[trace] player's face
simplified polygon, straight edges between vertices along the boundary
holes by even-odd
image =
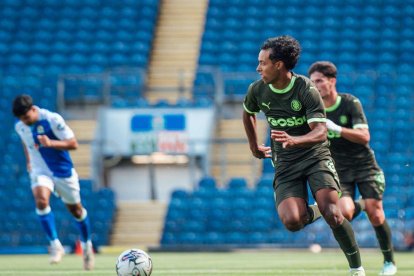
[[[262,79],[265,83],[270,84],[275,82],[279,79],[280,73],[279,67],[281,66],[281,61],[273,62],[273,61],[269,59],[270,51],[272,50],[268,49],[266,50],[262,50],[259,52],[258,61],[258,65],[256,69],[259,74],[261,75]]]
[[[23,115],[18,118],[25,124],[29,126],[33,124],[37,121],[38,117],[38,113],[36,108],[33,106],[30,110]]]
[[[326,98],[330,96],[334,90],[336,79],[334,78],[329,78],[319,72],[314,72],[310,75],[310,79],[315,83],[316,87],[319,91],[322,98]]]

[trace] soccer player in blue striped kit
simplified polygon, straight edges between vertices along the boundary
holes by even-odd
[[[51,193],[54,192],[58,194],[76,220],[80,231],[80,236],[83,252],[84,270],[91,270],[94,266],[94,258],[89,220],[86,209],[81,204],[79,180],[68,151],[78,148],[78,143],[73,132],[66,124],[63,118],[58,114],[34,105],[32,98],[28,95],[18,95],[13,102],[13,113],[19,120],[14,126],[22,141],[26,157],[27,169],[31,179],[31,187],[36,206],[36,212],[43,228],[50,242],[50,264],[59,263],[64,255],[64,249],[57,234],[54,215],[49,203]]]

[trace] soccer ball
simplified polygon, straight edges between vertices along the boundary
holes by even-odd
[[[145,251],[138,249],[128,249],[120,254],[117,260],[116,267],[116,271],[118,276],[147,276],[151,275],[152,271],[152,262],[151,258]]]

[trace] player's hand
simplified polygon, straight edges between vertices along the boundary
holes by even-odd
[[[44,135],[38,135],[37,138],[41,146],[46,147],[52,147],[52,142],[49,138],[48,136]]]
[[[296,144],[295,138],[291,136],[284,131],[271,130],[271,139],[276,140],[274,141],[282,143],[282,147],[285,148],[290,148],[295,146]]]
[[[252,155],[259,159],[270,158],[271,158],[271,148],[269,146],[265,146],[263,143],[262,145],[258,145],[256,148],[252,149]]]
[[[328,129],[329,130],[330,130],[336,133],[340,134],[342,130],[342,127],[336,124],[332,121],[330,119],[326,119],[326,125]]]

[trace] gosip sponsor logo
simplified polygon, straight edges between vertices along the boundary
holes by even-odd
[[[292,116],[294,117],[286,118],[276,118],[268,117],[267,119],[269,123],[273,126],[278,127],[286,127],[298,126],[303,125],[306,121],[306,116],[298,117]]]

